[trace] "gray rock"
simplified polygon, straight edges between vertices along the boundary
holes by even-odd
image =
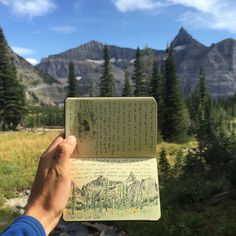
[[[236,91],[236,40],[228,39],[208,47],[200,43],[191,36],[185,29],[181,28],[179,32],[171,44],[174,49],[174,56],[176,61],[178,74],[182,90],[185,95],[195,86],[198,80],[200,68],[204,68],[211,95],[216,97],[233,95]],[[98,85],[102,70],[103,51],[104,45],[96,41],[92,41],[77,47],[56,55],[52,55],[47,58],[42,59],[41,63],[36,67],[44,72],[48,73],[59,81],[66,81],[68,73],[68,64],[71,59],[74,62],[76,75],[81,78],[78,82],[78,86],[81,94],[86,95],[90,93],[91,87],[93,87],[93,94],[97,96],[99,92]],[[107,45],[110,53],[113,74],[115,79],[114,90],[115,88],[115,95],[120,95],[124,84],[124,70],[128,68],[129,75],[132,76],[133,70],[133,64],[135,56],[135,49],[117,47],[117,46]],[[160,62],[165,60],[167,55],[165,51],[152,49],[154,54]]]

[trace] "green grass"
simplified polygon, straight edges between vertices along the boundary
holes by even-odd
[[[0,207],[2,202],[1,199],[5,198],[9,198],[16,197],[18,193],[30,187],[34,178],[36,171],[39,159],[41,155],[54,138],[58,135],[58,132],[53,132],[48,132],[37,133],[15,132],[1,132],[0,135],[0,194]]]
[[[41,155],[52,141],[59,133],[59,131],[50,131],[46,132],[37,133],[17,132],[0,132],[0,231],[4,230],[20,213],[13,208],[4,206],[5,200],[11,198],[16,197],[23,191],[30,188],[34,179],[39,159]]]
[[[3,207],[5,208],[0,208],[0,232],[2,231],[6,228],[7,228],[10,223],[14,221],[15,218],[19,216],[19,212],[18,212],[14,209],[7,207]]]

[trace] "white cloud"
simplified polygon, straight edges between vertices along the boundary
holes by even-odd
[[[185,6],[193,8],[196,11],[190,11],[190,9],[181,16],[180,16],[179,20],[186,24],[192,25],[198,28],[208,28],[215,29],[226,30],[232,33],[236,33],[236,6],[235,2],[228,0],[221,1],[217,0],[210,0],[206,1],[202,0],[191,5],[188,0],[172,0],[177,4],[181,4]]]
[[[139,10],[151,10],[156,8],[163,7],[165,4],[159,1],[147,0],[113,0],[114,3],[119,11],[124,12]]]
[[[236,33],[236,5],[235,0],[112,0],[115,5],[119,11],[123,12],[127,12],[137,10],[159,10],[160,8],[169,7],[177,5],[185,7],[185,13],[180,16],[178,20],[182,21],[185,24],[200,28],[206,28],[226,30],[232,33]]]
[[[51,30],[59,33],[68,34],[74,33],[78,30],[74,27],[72,26],[59,26],[57,27],[52,27]]]
[[[28,16],[32,18],[32,17],[45,15],[46,14],[52,11],[56,8],[56,3],[55,5],[54,0],[0,0],[0,3],[9,7],[14,14],[21,16]]]
[[[38,64],[38,61],[34,58],[25,58],[28,62],[34,66],[34,65]]]
[[[11,46],[13,47],[11,47],[14,52],[22,56],[25,55],[30,55],[34,53],[36,51],[34,49],[26,48]]]

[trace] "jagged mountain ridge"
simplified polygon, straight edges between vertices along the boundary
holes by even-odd
[[[68,75],[68,66],[70,61],[73,61],[75,69],[76,76],[80,79],[79,83],[79,89],[81,94],[86,95],[90,93],[89,89],[92,83],[93,87],[93,94],[98,96],[99,92],[99,79],[101,75],[102,71],[103,56],[104,48],[104,44],[95,41],[91,41],[76,48],[68,50],[62,53],[56,55],[52,55],[47,58],[42,59],[41,63],[37,65],[37,68],[49,74],[53,77],[62,82],[66,82]],[[134,58],[135,58],[136,50],[137,49],[123,48],[112,45],[108,45],[111,61],[112,71],[114,76],[115,82],[115,90],[114,95],[120,96],[123,87],[124,81],[124,71],[128,68],[130,75],[132,74]],[[154,54],[157,56],[158,53],[163,51],[153,50]]]
[[[182,27],[177,35],[171,43],[171,45],[174,49],[174,55],[177,66],[177,71],[182,90],[185,94],[190,92],[197,83],[199,74],[200,68],[204,69],[210,92],[214,97],[228,96],[233,95],[236,91],[236,40],[231,39],[227,39],[207,47],[196,40]],[[80,91],[83,95],[89,95],[89,88],[93,87],[93,94],[98,96],[99,90],[99,77],[101,76],[104,44],[94,41],[90,42],[56,55],[52,55],[47,58],[42,59],[41,63],[36,67],[60,81],[66,81],[68,73],[68,65],[70,60],[74,61],[76,75],[79,81],[78,84]],[[120,95],[124,84],[124,72],[126,68],[132,77],[133,69],[133,65],[136,49],[124,48],[111,45],[107,45],[110,53],[112,68],[115,80],[115,95]],[[159,62],[165,60],[167,53],[163,50],[157,50],[153,49],[153,53],[157,58]]]

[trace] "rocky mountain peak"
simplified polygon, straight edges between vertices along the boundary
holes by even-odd
[[[104,44],[102,44],[102,43],[95,40],[92,40],[79,46],[80,47],[101,47],[102,46],[103,48]]]
[[[187,31],[187,30],[182,27],[181,27],[178,33],[172,42],[171,41],[171,45],[174,49],[174,47],[182,46],[186,46],[192,44],[201,44],[195,40]]]

